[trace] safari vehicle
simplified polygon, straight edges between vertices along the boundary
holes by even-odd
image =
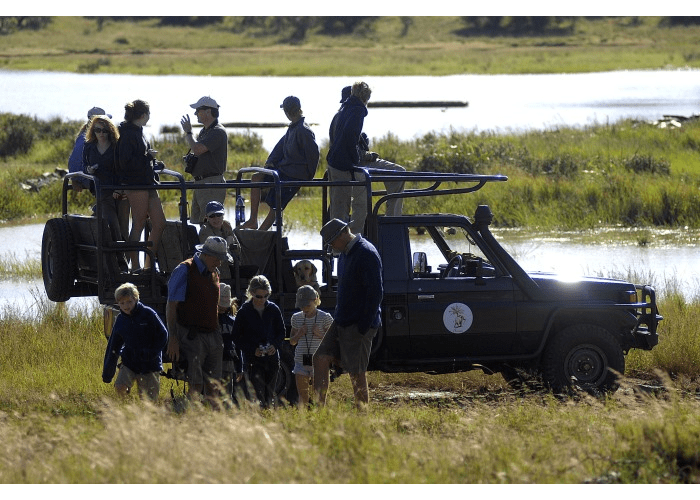
[[[489,374],[501,373],[514,386],[533,375],[557,392],[575,386],[596,391],[614,391],[618,386],[618,375],[625,372],[625,356],[630,349],[651,350],[658,342],[657,326],[660,320],[653,287],[602,278],[563,279],[553,273],[525,272],[493,236],[489,227],[493,217],[489,206],[478,206],[472,219],[465,215],[435,213],[386,216],[378,212],[393,197],[413,198],[467,195],[487,185],[508,180],[505,176],[411,172],[400,173],[360,168],[366,175],[368,213],[364,234],[377,247],[383,263],[382,324],[373,342],[369,371],[447,373],[479,369]],[[68,174],[63,183],[63,216],[47,221],[42,244],[42,268],[46,293],[52,301],[64,301],[77,296],[95,295],[106,308],[105,335],[109,335],[116,286],[129,280],[139,287],[142,301],[164,315],[168,279],[175,266],[193,253],[198,240],[196,228],[187,221],[187,192],[204,186],[185,181],[180,173],[163,169],[158,190],[173,189],[180,193],[179,220],[168,220],[158,251],[159,269],[138,275],[120,272],[116,254],[133,249],[153,256],[154,250],[143,243],[113,242],[99,211],[93,216],[71,214],[66,206],[70,178],[86,174]],[[320,272],[318,278],[322,307],[332,312],[336,302],[337,280],[334,254],[322,246],[319,234],[316,248],[289,249],[282,212],[276,211],[274,231],[235,229],[241,248],[231,269],[232,292],[242,300],[249,278],[260,273],[269,277],[273,290],[271,299],[280,306],[288,324],[294,311],[297,283],[292,272],[293,262],[313,261]],[[252,167],[239,170],[236,179],[205,187],[224,187],[239,196],[254,187],[274,189],[279,199],[282,185],[274,171]],[[311,224],[318,229],[328,220],[328,188],[335,185],[358,185],[360,181],[331,182],[325,179],[288,182],[322,194],[320,220]],[[279,393],[292,401],[296,396],[291,374],[292,347],[283,351]],[[396,181],[398,176],[407,182],[405,192],[389,194],[381,190],[384,181]],[[255,172],[271,174],[274,182],[252,182],[248,177]]]

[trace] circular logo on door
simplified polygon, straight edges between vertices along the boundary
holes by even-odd
[[[453,303],[448,305],[443,314],[443,322],[445,327],[452,333],[464,333],[471,327],[473,320],[473,314],[470,308],[466,305],[462,303]]]

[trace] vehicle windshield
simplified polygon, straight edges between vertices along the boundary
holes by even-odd
[[[460,227],[450,227],[426,225],[409,226],[409,238],[411,255],[415,257],[416,253],[425,253],[425,269],[423,277],[436,273],[445,268],[450,260],[456,255],[461,255],[464,261],[477,261],[482,260],[484,264],[489,265],[488,260],[478,246],[473,241],[466,228]]]

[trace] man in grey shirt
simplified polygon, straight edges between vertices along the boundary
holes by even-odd
[[[219,104],[209,96],[205,96],[189,106],[194,109],[198,122],[204,126],[195,140],[193,136],[189,115],[182,116],[181,124],[185,134],[185,139],[191,150],[198,158],[192,174],[196,184],[219,183],[225,182],[224,173],[226,171],[228,142],[226,130],[218,121],[219,113]],[[218,188],[214,189],[194,189],[190,221],[194,224],[201,224],[205,221],[207,203],[211,201],[218,201],[224,205],[226,193],[226,188]]]

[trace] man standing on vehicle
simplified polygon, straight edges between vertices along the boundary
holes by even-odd
[[[402,166],[379,157],[378,153],[369,150],[369,139],[366,133],[362,132],[357,146],[359,157],[359,161],[358,166],[367,168],[389,170],[399,172],[404,172],[407,170]],[[403,198],[395,198],[390,200],[386,204],[386,215],[391,216],[400,216],[402,213]],[[383,182],[388,194],[398,193],[404,191],[404,181],[399,180]],[[342,89],[340,103],[344,104],[351,94],[352,86],[347,86]],[[334,117],[330,127],[331,129],[335,129],[336,123],[340,115],[340,109]],[[357,217],[354,214],[353,218]]]
[[[193,136],[189,115],[184,115],[181,120],[181,125],[185,134],[185,140],[197,159],[192,174],[196,184],[219,183],[225,182],[224,174],[226,170],[228,141],[226,130],[218,121],[219,113],[219,104],[209,96],[205,96],[189,106],[195,109],[195,115],[203,127],[195,140]],[[224,203],[226,192],[226,188],[217,188],[215,189],[194,189],[190,221],[194,224],[202,224],[205,218],[207,202],[218,201]]]
[[[332,362],[339,361],[344,371],[348,372],[353,386],[356,407],[361,408],[369,402],[369,395],[366,374],[373,339],[381,324],[380,307],[383,296],[382,265],[380,257],[375,247],[360,235],[356,235],[351,232],[348,223],[333,218],[320,229],[324,247],[330,245],[333,250],[340,253],[338,265],[338,287],[334,321],[313,357],[314,375],[314,388],[319,404],[324,406],[329,380],[329,370]]]
[[[358,148],[364,122],[364,118],[367,114],[367,104],[371,95],[371,90],[366,82],[357,82],[351,86],[351,94],[343,104],[332,121],[329,131],[329,150],[326,157],[328,165],[328,176],[330,181],[337,181],[364,180],[364,175],[352,171],[353,167],[359,164],[361,159]],[[352,217],[353,221],[350,228],[353,233],[361,233],[364,229],[364,225],[367,214],[367,195],[365,186],[335,186],[330,188],[330,217],[346,221],[350,220],[350,210],[352,204]]]
[[[209,236],[203,245],[196,245],[197,253],[191,258],[184,261],[175,268],[168,283],[168,300],[166,306],[166,320],[169,332],[169,339],[167,353],[171,360],[178,361],[181,354],[187,362],[188,395],[191,399],[203,393],[212,402],[216,396],[214,382],[220,380],[222,376],[223,342],[218,319],[218,309],[220,288],[218,267],[225,261],[233,264],[233,259],[228,252],[227,241],[218,236]]]
[[[280,181],[312,180],[316,172],[320,155],[313,131],[305,122],[299,98],[288,95],[280,106],[291,123],[285,134],[278,142],[266,160],[265,168],[277,171]],[[276,200],[274,188],[269,189],[263,201],[271,208],[262,224],[258,229],[257,219],[262,190],[258,188],[251,189],[251,216],[241,227],[245,229],[254,229],[267,230],[272,226],[275,216],[275,209],[278,203],[282,211],[300,188],[296,187],[281,187],[281,200]],[[256,172],[251,178],[251,182],[273,181],[273,176]]]

